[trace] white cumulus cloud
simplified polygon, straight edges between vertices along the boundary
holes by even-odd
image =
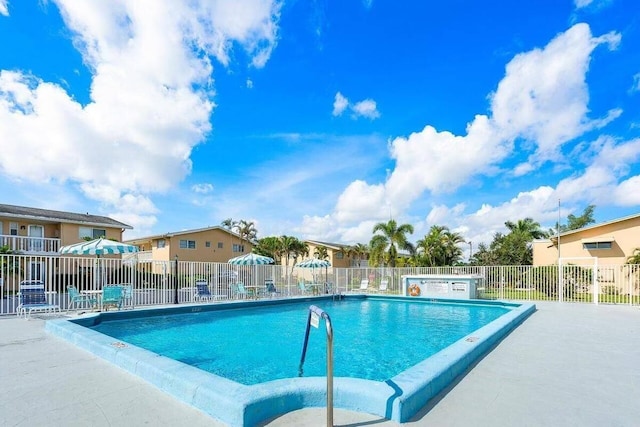
[[[356,218],[370,218],[385,219],[386,206],[390,206],[402,213],[427,190],[434,194],[454,191],[475,176],[488,176],[500,173],[503,162],[515,154],[529,153],[529,159],[516,167],[515,173],[521,175],[529,173],[545,162],[562,162],[561,147],[589,130],[604,126],[621,114],[621,110],[613,109],[603,118],[591,119],[588,115],[588,92],[586,78],[593,49],[603,44],[614,50],[620,40],[620,35],[613,32],[594,38],[587,24],[576,24],[550,41],[546,46],[516,55],[506,66],[505,75],[490,98],[490,111],[488,115],[478,115],[467,125],[466,134],[458,135],[429,126],[406,137],[397,137],[389,143],[390,156],[396,161],[395,167],[384,183],[370,184],[363,181],[354,181],[343,191],[332,215],[337,222],[335,228],[343,230],[342,235],[357,224]],[[521,195],[504,206],[487,208],[463,220],[482,224],[481,218],[493,218],[485,221],[488,230],[496,230],[508,218],[520,217],[522,212],[530,212],[533,218],[547,218],[553,210],[553,189],[546,187]],[[606,185],[616,181],[614,176],[599,176],[595,168],[586,175]],[[463,216],[459,214],[451,218],[454,223],[457,216],[462,222]],[[564,194],[567,189],[559,188],[557,194]],[[523,206],[532,206],[532,210],[522,210]],[[370,231],[361,238],[370,238]],[[431,217],[441,216],[435,211]]]
[[[343,96],[340,92],[337,92],[335,96],[334,102],[333,105],[333,110],[332,114],[335,116],[338,116],[342,114],[348,106],[349,102],[347,98]]]
[[[367,118],[373,120],[379,118],[380,114],[377,109],[377,102],[371,99],[366,99],[352,104],[341,92],[337,92],[333,104],[333,116],[340,116],[349,108],[351,111],[351,116],[353,119],[357,119],[361,117]]]
[[[358,102],[352,106],[352,110],[355,117],[363,117],[371,119],[375,119],[380,117],[380,113],[377,109],[377,105],[375,101],[370,99],[368,99]]]
[[[212,58],[228,65],[231,49],[236,47],[245,51],[254,67],[263,67],[276,43],[281,3],[275,0],[234,0],[181,2],[153,0],[122,0],[110,2],[79,2],[72,0],[56,0],[61,16],[92,75],[88,104],[83,105],[61,86],[19,70],[0,70],[0,140],[13,142],[4,146],[0,162],[0,172],[11,179],[75,184],[87,197],[103,202],[106,211],[135,208],[134,225],[154,223],[156,209],[146,195],[165,192],[183,180],[191,171],[191,150],[203,141],[211,130],[210,116],[215,106],[213,102]],[[6,12],[7,0],[0,0],[0,12]],[[131,197],[144,203],[127,204]]]

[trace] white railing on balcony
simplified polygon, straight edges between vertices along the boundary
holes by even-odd
[[[0,235],[0,247],[7,246],[12,251],[27,254],[42,254],[57,253],[60,247],[60,238],[52,238],[32,237],[9,235]]]

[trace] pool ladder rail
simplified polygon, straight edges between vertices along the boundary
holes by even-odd
[[[327,335],[327,417],[327,427],[333,427],[333,330],[330,316],[324,310],[312,304],[309,308],[304,341],[299,368],[299,376],[303,376],[303,367],[306,355],[310,330],[311,325],[318,329],[320,318],[324,319]]]

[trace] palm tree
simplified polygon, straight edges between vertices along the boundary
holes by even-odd
[[[415,251],[412,244],[407,240],[406,233],[412,234],[414,230],[413,226],[409,224],[403,224],[398,226],[396,220],[390,220],[386,223],[379,223],[374,225],[373,230],[374,235],[371,241],[372,255],[374,254],[378,257],[382,256],[385,263],[392,267],[395,267],[399,250],[406,250],[412,253]],[[374,234],[379,232],[382,234]]]
[[[419,264],[429,266],[445,266],[452,265],[459,261],[462,255],[462,250],[458,245],[465,242],[464,238],[457,232],[452,232],[445,226],[433,225],[426,236],[416,242],[417,250],[416,260]]]
[[[521,219],[514,223],[510,221],[505,222],[505,225],[510,232],[515,233],[520,233],[531,240],[547,237],[547,233],[542,230],[539,223],[534,221],[532,218],[526,217],[528,218]]]
[[[285,268],[288,268],[289,260],[292,257],[294,262],[293,262],[291,266],[291,274],[298,258],[307,255],[309,250],[307,244],[298,239],[294,237],[284,235],[280,237],[281,246],[281,250],[282,256],[285,260]]]
[[[421,265],[430,266],[435,266],[439,265],[439,260],[444,257],[444,239],[443,232],[448,228],[443,226],[433,225],[430,229],[428,234],[416,242],[416,250],[418,261]]]
[[[447,229],[444,233],[444,244],[445,248],[444,252],[445,256],[443,260],[444,264],[442,265],[454,265],[461,259],[463,251],[458,244],[465,243],[465,239],[459,233],[450,231]]]
[[[328,260],[329,257],[328,252],[328,248],[324,246],[317,246],[314,250],[314,257],[321,260]]]
[[[352,252],[353,256],[357,258],[358,268],[359,266],[360,268],[362,259],[366,259],[368,254],[369,254],[369,249],[368,245],[362,243],[358,243],[352,246]]]
[[[258,232],[253,221],[239,220],[237,226],[238,234],[240,235],[241,243],[245,241],[248,242],[253,242],[256,240]]]

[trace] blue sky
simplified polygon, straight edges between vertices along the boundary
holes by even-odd
[[[3,203],[107,215],[134,226],[124,238],[217,225],[226,218],[254,220],[260,237],[283,234],[342,243],[369,242],[373,224],[392,218],[415,225],[414,241],[424,236],[433,224],[446,225],[474,243],[489,242],[496,231],[504,231],[504,221],[530,217],[549,228],[556,223],[560,199],[562,218],[595,203],[598,222],[638,213],[640,204],[640,10],[634,0],[543,0],[527,3],[497,0],[487,2],[363,1],[198,0],[185,5],[170,1],[0,0],[0,198]]]

